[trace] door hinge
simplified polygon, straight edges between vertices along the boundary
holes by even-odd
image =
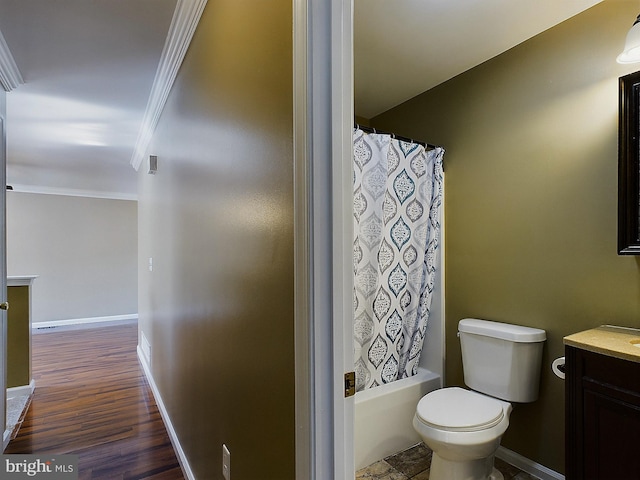
[[[356,394],[356,389],[355,372],[348,372],[344,374],[345,388],[345,398],[351,397]]]

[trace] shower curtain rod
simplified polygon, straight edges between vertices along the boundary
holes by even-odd
[[[386,134],[398,140],[410,143],[415,143],[423,146],[428,150],[436,149],[440,147],[422,141],[411,139],[407,137],[400,136],[393,133],[383,131],[372,127],[364,126],[360,125],[356,123],[355,127],[360,129],[368,133],[382,134]]]

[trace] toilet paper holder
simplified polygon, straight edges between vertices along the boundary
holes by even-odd
[[[565,357],[564,356],[558,358],[553,361],[552,366],[552,370],[555,375],[564,380],[565,378]]]

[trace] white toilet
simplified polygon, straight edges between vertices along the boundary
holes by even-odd
[[[503,475],[493,467],[495,453],[509,424],[509,418],[512,408],[510,402],[528,403],[537,400],[543,346],[546,336],[545,330],[477,319],[464,319],[459,322],[458,333],[460,337],[465,384],[475,391],[454,387],[436,390],[426,395],[419,401],[412,425],[433,453],[429,480],[503,480]]]

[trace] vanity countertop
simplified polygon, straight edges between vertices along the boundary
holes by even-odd
[[[564,344],[567,345],[605,355],[640,363],[640,329],[607,325],[603,325],[596,328],[580,332],[564,337]]]

